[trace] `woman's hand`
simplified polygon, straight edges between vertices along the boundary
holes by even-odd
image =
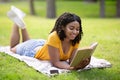
[[[90,63],[91,57],[90,57],[86,59],[82,61],[81,61],[79,65],[74,67],[75,70],[79,69],[83,69],[84,68]]]

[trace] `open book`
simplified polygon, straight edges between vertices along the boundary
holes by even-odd
[[[83,48],[79,48],[76,52],[70,64],[71,67],[77,66],[81,61],[85,59],[90,57],[92,55],[98,44],[99,43],[95,42],[94,43],[89,46],[90,47]]]

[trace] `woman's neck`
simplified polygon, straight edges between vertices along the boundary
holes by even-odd
[[[66,37],[63,41],[63,42],[68,43],[72,42],[68,39]]]

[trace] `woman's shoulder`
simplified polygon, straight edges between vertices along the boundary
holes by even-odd
[[[59,36],[58,36],[56,31],[53,31],[53,32],[49,34],[48,39],[49,40],[50,39],[60,41]]]
[[[49,34],[49,37],[59,38],[56,31],[53,31],[53,32]]]
[[[57,33],[58,32],[54,31],[49,34],[50,35],[57,35]]]

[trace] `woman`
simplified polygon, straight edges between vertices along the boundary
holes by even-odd
[[[63,13],[56,21],[54,26],[49,35],[47,40],[37,39],[30,39],[24,23],[23,18],[25,16],[23,12],[17,8],[13,6],[12,6],[10,11],[7,14],[10,19],[15,23],[12,30],[12,33],[10,45],[10,50],[15,53],[22,55],[28,56],[30,57],[34,57],[41,60],[49,60],[53,65],[54,66],[59,68],[71,70],[84,68],[85,66],[89,64],[90,60],[90,58],[83,60],[79,65],[74,67],[70,67],[69,63],[71,62],[72,59],[75,53],[79,46],[80,41],[82,37],[83,31],[82,33],[82,28],[81,21],[80,17],[74,14],[70,13]],[[21,31],[22,39],[23,43],[19,43],[20,41],[20,34],[19,29],[21,29]],[[69,62],[67,61],[69,60]]]

